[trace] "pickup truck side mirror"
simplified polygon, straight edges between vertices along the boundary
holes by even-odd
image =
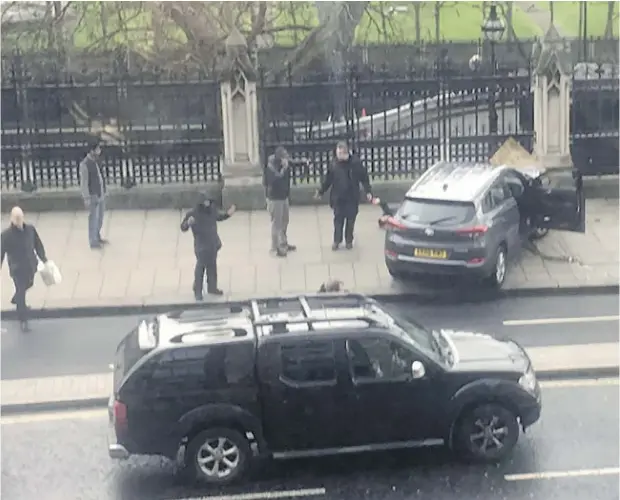
[[[414,379],[419,379],[423,378],[426,374],[425,366],[419,361],[414,361],[411,366],[411,371],[413,380]]]

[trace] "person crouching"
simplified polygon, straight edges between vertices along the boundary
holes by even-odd
[[[224,221],[234,214],[237,208],[233,204],[227,211],[223,211],[218,208],[213,200],[207,198],[185,215],[180,227],[182,232],[186,232],[191,228],[194,239],[194,249],[196,260],[193,288],[195,299],[200,302],[203,298],[203,285],[206,272],[207,293],[214,295],[223,295],[223,291],[217,287],[217,255],[222,246],[218,233],[217,222]]]

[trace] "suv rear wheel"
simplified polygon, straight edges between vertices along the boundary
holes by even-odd
[[[508,265],[507,258],[507,252],[505,247],[502,243],[497,249],[492,273],[489,277],[489,283],[493,288],[500,289],[503,285],[505,281],[507,274]]]
[[[500,461],[510,454],[519,439],[519,425],[516,417],[510,410],[499,404],[492,404],[481,405],[465,412],[455,426],[454,444],[456,451],[466,459],[478,462],[496,462]]]
[[[220,485],[230,484],[241,479],[247,472],[251,458],[251,450],[247,439],[236,430],[224,428],[213,428],[201,432],[191,440],[187,447],[186,462],[189,470],[197,480],[206,483]]]

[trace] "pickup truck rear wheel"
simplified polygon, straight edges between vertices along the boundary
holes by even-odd
[[[518,440],[520,431],[517,418],[512,411],[499,404],[490,403],[481,405],[465,411],[456,424],[454,440],[455,449],[461,456],[469,461],[491,463],[501,461],[511,453]]]
[[[247,472],[251,458],[251,450],[247,439],[236,430],[224,428],[213,428],[201,432],[190,441],[187,448],[186,461],[188,472],[191,472],[195,479],[201,482],[216,485],[226,485],[241,480]]]

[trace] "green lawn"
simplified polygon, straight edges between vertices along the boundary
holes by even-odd
[[[575,37],[579,35],[579,4],[582,2],[572,1],[555,1],[553,9],[554,11],[554,20],[559,30],[563,35],[568,36]],[[608,2],[604,1],[588,1],[587,18],[587,36],[596,37],[603,36],[606,24]],[[614,36],[617,37],[619,32],[618,27],[618,4],[616,1],[615,6]],[[539,8],[549,11],[550,9],[549,2],[536,2]]]
[[[483,21],[482,2],[445,2],[450,5],[443,6],[440,12],[440,39],[454,41],[471,41],[481,38],[481,25]],[[407,12],[394,12],[389,19],[389,27],[387,31],[391,38],[402,42],[415,41],[416,36],[415,27],[415,15],[413,7],[407,1],[403,6],[407,5]],[[380,14],[375,12],[365,15],[357,31],[357,41],[366,41],[370,43],[384,42],[386,38],[382,29],[382,20]],[[513,24],[517,37],[521,39],[537,37],[542,31],[531,21],[527,14],[514,6],[513,11]],[[421,19],[420,23],[422,40],[429,42],[435,41],[435,19],[433,2],[424,2],[420,12]]]

